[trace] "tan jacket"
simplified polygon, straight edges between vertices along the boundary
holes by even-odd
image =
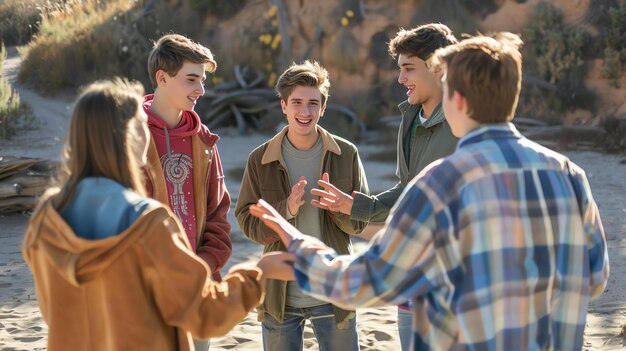
[[[223,171],[216,145],[219,139],[217,135],[210,133],[206,127],[201,126],[199,133],[191,137],[193,155],[192,160],[194,192],[194,203],[197,233],[196,252],[211,268],[213,273],[213,279],[221,280],[220,271],[232,254],[232,242],[230,236],[231,227],[227,219],[227,214],[230,208],[231,200],[225,184]],[[154,172],[147,172],[146,186],[149,196],[169,206],[167,190],[164,173],[154,139],[150,138],[148,154],[148,164]]]
[[[249,206],[256,203],[262,198],[275,207],[281,215],[286,216],[288,197],[291,191],[290,179],[282,156],[281,145],[288,129],[286,126],[282,131],[270,140],[257,148],[250,154],[244,174],[235,212],[239,225],[246,236],[257,243],[265,245],[264,252],[279,251],[287,251],[284,246],[273,232],[249,213]],[[349,194],[353,191],[369,193],[366,177],[356,148],[352,143],[329,133],[318,125],[318,130],[322,138],[323,154],[320,176],[324,172],[328,172],[332,184]],[[348,234],[360,234],[367,223],[350,220],[348,215],[321,211],[322,241],[334,249],[340,254],[348,254],[352,252],[352,245]],[[287,283],[268,279],[267,288],[267,296],[262,306],[258,307],[259,320],[264,320],[264,313],[268,313],[281,322],[284,319]],[[335,317],[340,327],[346,325],[346,319],[350,316],[350,312],[335,307]],[[289,221],[294,225],[297,217]]]
[[[127,230],[116,236],[100,240],[86,240],[77,236],[47,200],[33,215],[26,232],[22,250],[26,262],[33,273],[37,297],[42,315],[49,328],[48,350],[151,350],[191,350],[192,336],[206,338],[224,335],[262,301],[265,281],[257,268],[234,269],[219,283],[212,281],[205,263],[192,253],[185,233],[175,215],[167,208],[155,202]]]

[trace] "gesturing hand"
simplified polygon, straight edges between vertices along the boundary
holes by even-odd
[[[301,236],[304,235],[300,232],[283,217],[270,205],[264,200],[260,199],[257,204],[250,206],[250,214],[260,219],[268,227],[278,234],[284,245],[288,247],[293,237]]]
[[[284,280],[295,280],[295,277],[293,267],[293,263],[296,258],[295,254],[284,252],[270,252],[263,255],[257,263],[257,266],[262,270],[265,277],[269,279]]]
[[[305,192],[305,188],[307,184],[306,178],[303,176],[301,176],[298,182],[291,188],[291,192],[288,199],[288,211],[292,216],[296,216],[300,207],[306,202],[302,198]]]
[[[319,196],[319,200],[312,200],[312,205],[322,209],[345,214],[350,216],[353,204],[353,198],[340,190],[333,185],[329,183],[329,177],[328,173],[323,173],[322,180],[318,180],[318,185],[324,190],[315,188],[311,190],[311,194],[315,196]]]

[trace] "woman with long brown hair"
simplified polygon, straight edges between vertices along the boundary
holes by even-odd
[[[175,215],[165,206],[154,200],[146,198],[142,180],[149,134],[141,105],[143,90],[138,84],[119,79],[93,83],[81,94],[74,109],[63,151],[57,182],[43,196],[29,223],[22,249],[26,261],[33,273],[41,313],[49,328],[48,350],[192,350],[191,336],[206,338],[223,335],[263,300],[265,278],[283,279],[292,277],[292,269],[284,262],[292,257],[287,254],[264,256],[255,264],[249,263],[233,267],[221,283],[212,281],[206,264],[193,254],[183,228]]]

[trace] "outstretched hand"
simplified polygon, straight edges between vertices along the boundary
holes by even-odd
[[[323,173],[322,180],[318,180],[318,185],[324,189],[312,189],[311,194],[315,196],[319,196],[319,200],[312,200],[311,204],[319,208],[333,212],[337,212],[349,215],[351,214],[353,203],[353,198],[349,195],[343,192],[329,182],[329,177],[328,173]]]
[[[286,281],[295,280],[295,276],[293,266],[293,264],[296,258],[295,254],[284,252],[270,252],[263,255],[257,263],[257,266],[262,270],[265,277],[269,279],[283,280]]]
[[[288,247],[292,239],[299,236],[304,235],[300,232],[275,210],[272,206],[262,199],[260,199],[257,204],[249,206],[250,214],[258,218],[268,227],[277,233],[284,245]]]

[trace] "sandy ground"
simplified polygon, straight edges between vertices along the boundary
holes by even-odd
[[[623,278],[626,270],[626,156],[606,155],[590,152],[565,152],[572,159],[586,170],[596,199],[599,205],[609,242],[611,265],[611,275],[608,287],[603,295],[589,306],[589,315],[585,332],[585,350],[618,350],[626,346],[626,339],[617,336],[622,324],[626,323],[626,282]],[[28,217],[21,214],[0,217],[0,309],[0,350],[45,350],[47,328],[38,311],[32,277],[20,254],[20,246]],[[65,98],[46,99],[27,89],[18,86],[22,98],[33,106],[36,114],[44,123],[40,130],[30,131],[10,142],[0,142],[0,156],[22,156],[58,159],[61,142],[66,129],[72,105],[71,99]],[[362,350],[400,350],[396,322],[396,307],[360,309],[358,315],[360,345]],[[226,175],[243,167],[248,154],[255,147],[266,140],[267,136],[258,135],[238,136],[234,130],[222,130],[218,132],[222,138],[218,145]],[[256,313],[252,312],[224,337],[212,339],[211,350],[262,350],[260,324],[256,320]],[[358,144],[372,191],[383,190],[393,185],[389,176],[395,169],[394,163],[379,163],[368,160],[368,155],[378,150],[374,145]],[[229,265],[260,257],[262,247],[249,240],[242,234],[231,211],[228,216],[233,226],[232,238],[234,249]],[[19,63],[14,50],[9,50],[9,57],[4,66],[6,76],[13,82]],[[227,177],[227,186],[233,197],[233,207],[241,184],[236,177]],[[305,350],[318,350],[311,328],[306,328],[305,333]],[[358,250],[363,250],[367,243],[360,240],[354,244]]]

